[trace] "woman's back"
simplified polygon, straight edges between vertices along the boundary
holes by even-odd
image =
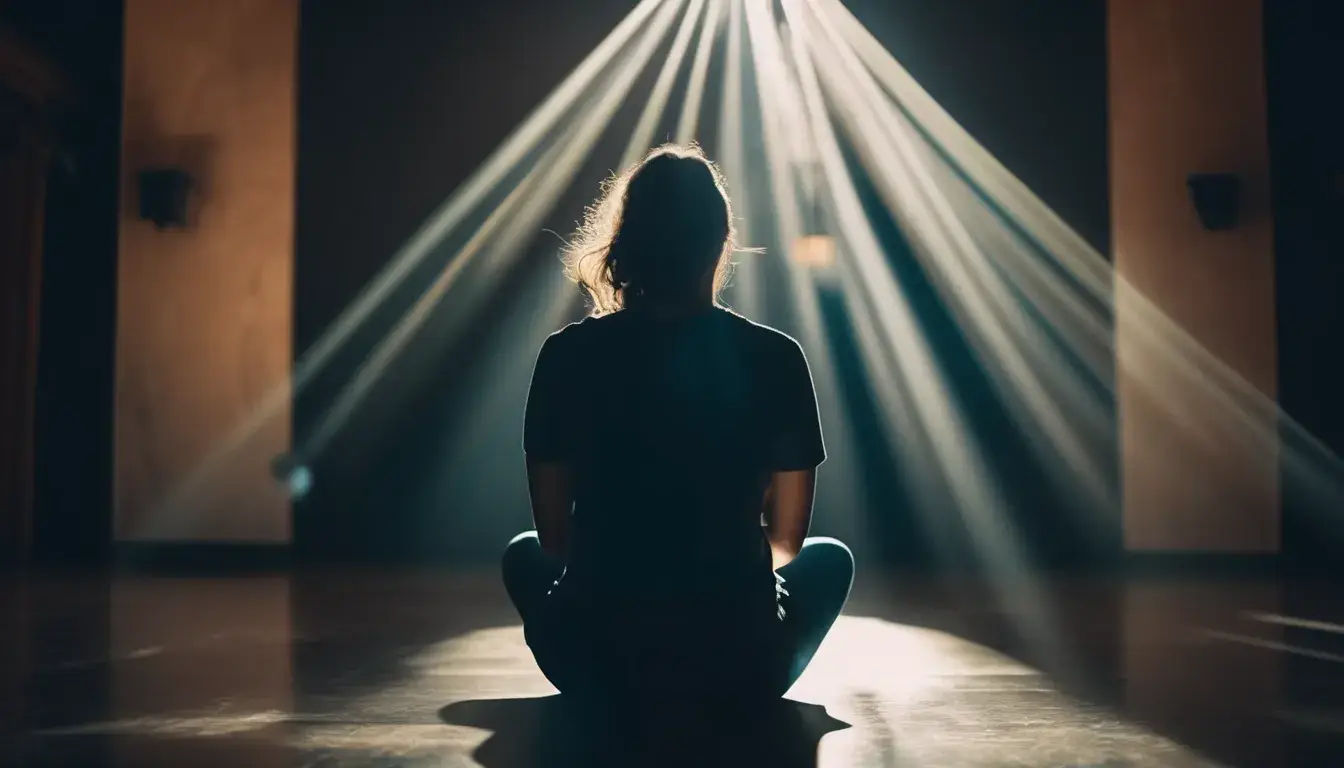
[[[688,602],[698,606],[774,597],[770,551],[760,525],[763,497],[773,471],[815,467],[824,457],[810,377],[800,348],[786,336],[719,308],[664,317],[633,309],[583,321],[552,336],[540,355],[526,414],[525,447],[529,456],[568,462],[575,470],[575,494],[567,589],[620,602]],[[655,565],[666,552],[691,567],[662,571]]]
[[[662,147],[608,182],[566,250],[567,271],[593,302],[593,316],[550,336],[539,354],[527,403],[524,438],[535,531],[514,538],[504,556],[505,585],[524,619],[525,634],[540,666],[561,691],[706,691],[728,687],[749,695],[780,695],[802,670],[845,600],[853,563],[843,544],[807,539],[816,471],[824,456],[817,406],[805,357],[794,340],[718,307],[717,297],[729,274],[735,245],[732,209],[720,173],[697,147]]]

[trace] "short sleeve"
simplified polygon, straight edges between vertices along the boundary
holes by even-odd
[[[523,447],[530,460],[564,462],[573,458],[573,432],[570,416],[574,402],[569,396],[570,382],[565,372],[564,347],[558,336],[552,335],[542,346],[537,358],[525,407]]]
[[[806,357],[796,342],[789,340],[778,357],[774,379],[775,411],[770,420],[773,425],[769,454],[771,471],[795,471],[815,468],[824,462],[826,457],[815,390]]]

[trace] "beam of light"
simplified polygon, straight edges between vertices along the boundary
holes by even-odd
[[[811,142],[805,123],[792,127],[792,142],[784,136],[789,119],[798,113],[787,108],[801,103],[796,82],[785,57],[770,8],[762,3],[749,3],[746,8],[746,22],[759,89],[759,103],[763,114],[764,140],[776,228],[776,241],[782,249],[798,241],[804,233],[797,185],[798,171],[812,159],[798,153]],[[817,288],[808,270],[787,255],[777,263],[782,263],[790,292],[789,309],[800,330],[801,342],[810,360],[819,407],[838,461],[822,476],[818,491],[820,505],[862,510],[866,505],[856,466],[857,448],[850,429],[851,422],[838,383],[839,374],[825,330]],[[861,527],[867,519],[851,514],[834,516],[836,523]],[[857,530],[856,542],[867,541],[870,537]]]
[[[1113,351],[1119,368],[1135,385],[1156,396],[1166,384],[1178,384],[1190,391],[1199,391],[1205,404],[1216,410],[1200,427],[1220,439],[1254,445],[1268,462],[1282,453],[1284,474],[1310,495],[1313,506],[1326,510],[1344,507],[1344,463],[1328,447],[1278,407],[1273,400],[1215,356],[1122,277],[1113,274],[1110,263],[960,126],[915,80],[839,0],[816,0],[815,4],[834,25],[884,88],[952,161],[1001,209],[1014,225],[1029,235],[1062,271],[1070,289],[1080,291],[1087,305],[1112,309],[1117,323],[1126,327],[1125,342]],[[1179,406],[1160,396],[1150,399],[1173,420],[1189,422],[1191,415],[1174,410]],[[1156,375],[1168,376],[1167,382],[1153,382]],[[1154,364],[1139,368],[1144,360]],[[1084,322],[1095,325],[1095,317]]]
[[[535,187],[538,170],[533,169],[485,221],[470,240],[456,253],[434,282],[358,368],[351,383],[339,394],[333,406],[324,414],[311,439],[282,461],[281,478],[295,497],[305,496],[313,481],[308,463],[347,420],[394,357],[402,350],[461,272],[474,258],[488,240],[518,207],[519,201]],[[152,526],[156,520],[166,522],[177,517],[169,512],[178,511],[205,478],[196,473],[165,499],[159,510],[149,519]],[[242,443],[225,443],[220,459],[230,455],[232,449],[240,448]],[[198,468],[197,473],[209,471],[214,467],[208,463]],[[296,480],[306,476],[306,487],[296,487]],[[251,433],[245,429],[234,433],[245,437]]]
[[[811,122],[822,166],[839,223],[864,304],[855,308],[871,310],[884,344],[890,349],[897,388],[910,393],[915,414],[944,472],[952,473],[953,481],[948,484],[964,513],[983,517],[969,531],[983,538],[996,563],[1017,566],[1021,562],[1005,546],[1016,537],[997,516],[984,517],[987,512],[1003,508],[976,451],[962,439],[968,434],[951,403],[936,360],[899,285],[877,237],[865,215],[829,119],[810,58],[805,54],[797,56],[806,110],[803,117]]]
[[[452,257],[430,286],[358,367],[351,381],[339,394],[317,424],[310,438],[294,451],[296,466],[301,466],[317,457],[345,424],[387,369],[414,337],[465,269],[476,257],[503,224],[513,224],[520,218],[520,202],[528,194],[537,194],[533,189],[540,171],[554,161],[553,153],[547,153],[543,160],[487,218],[472,237]]]
[[[1289,644],[1283,642],[1209,629],[1205,629],[1202,633],[1206,637],[1232,643],[1295,655],[1316,660],[1337,663],[1344,663],[1344,655],[1337,654]]]
[[[744,147],[745,141],[745,130],[743,122],[743,43],[742,2],[730,0],[723,86],[719,119],[720,165],[728,181],[729,192],[738,215],[737,234],[740,244],[754,243],[754,231],[751,216],[743,216],[750,211],[750,197]],[[760,320],[763,307],[758,261],[749,255],[740,256],[734,267],[733,290],[733,303],[747,317]]]
[[[532,527],[525,462],[513,460],[524,425],[521,405],[525,401],[537,351],[548,335],[573,318],[581,303],[574,286],[551,270],[536,270],[509,290],[508,304],[488,329],[473,328],[473,333],[488,334],[482,357],[460,372],[462,399],[454,401],[455,416],[430,453],[439,469],[423,479],[408,498],[417,510],[460,510],[466,514],[425,515],[417,538],[440,542],[448,554],[496,555],[500,543],[519,531]]]
[[[522,198],[518,210],[503,206],[493,212],[469,243],[450,260],[446,269],[359,368],[351,382],[337,397],[332,406],[317,424],[310,439],[295,453],[299,466],[312,461],[333,439],[441,300],[463,268],[500,224],[507,222],[509,226],[491,247],[492,269],[498,273],[505,256],[513,255],[534,236],[540,223],[571,184],[581,165],[610,123],[612,116],[629,93],[635,81],[666,34],[681,5],[680,0],[674,0],[664,6],[625,61],[625,66],[618,66],[591,108],[571,130],[572,134],[559,141],[552,147],[553,157],[549,155],[530,173],[540,173],[536,186]]]
[[[645,33],[638,54],[624,57],[633,64],[620,68],[633,74],[616,76],[613,86],[634,78],[671,22],[670,10],[677,6],[661,0],[643,0],[526,119],[394,256],[377,278],[370,284],[296,364],[290,381],[269,391],[219,445],[166,494],[146,518],[145,527],[152,532],[170,521],[180,521],[210,480],[220,473],[232,458],[247,447],[325,365],[348,338],[414,268],[481,202],[483,198],[552,132],[598,77],[611,71],[613,61],[639,33]],[[304,467],[297,459],[287,461],[296,468]],[[606,123],[595,127],[598,135]],[[365,379],[375,379],[375,374],[366,374]],[[650,16],[661,9],[650,24]],[[301,449],[295,455],[305,455]]]
[[[788,136],[797,130],[788,127],[798,113],[789,109],[792,93],[785,63],[768,6],[762,3],[746,3],[746,24],[758,86],[763,117],[764,140],[774,215],[780,244],[791,244],[803,231],[800,207],[792,180],[795,168],[789,152],[797,147]]]
[[[839,263],[843,295],[860,354],[859,360],[872,397],[882,418],[877,422],[896,459],[894,469],[913,502],[913,510],[922,517],[922,527],[930,539],[937,554],[950,558],[956,549],[952,519],[930,513],[943,507],[942,500],[949,491],[942,484],[942,473],[936,463],[936,454],[918,417],[902,375],[899,361],[893,358],[890,345],[886,344],[874,321],[877,311],[870,305],[868,293],[861,285],[862,279],[848,258]]]
[[[1249,620],[1280,626],[1344,635],[1344,625],[1328,622],[1260,612],[1247,612],[1242,615]]]
[[[620,168],[625,169],[637,162],[648,152],[667,105],[676,76],[680,70],[701,13],[706,0],[690,0],[690,7],[683,18],[664,63],[658,74],[621,161]],[[677,8],[681,6],[683,0],[670,0]]]
[[[384,269],[342,313],[328,330],[295,364],[294,387],[301,388],[317,372],[401,281],[472,211],[478,207],[487,193],[501,182],[554,128],[598,76],[607,71],[618,54],[644,27],[650,16],[667,0],[643,0],[523,122],[464,184],[456,190],[391,259]]]
[[[506,321],[516,326],[501,334],[502,342],[483,364],[483,371],[468,374],[478,378],[479,386],[468,386],[472,403],[462,410],[468,415],[463,425],[444,441],[445,467],[469,466],[482,447],[502,441],[511,445],[517,432],[500,429],[499,425],[509,423],[519,416],[517,406],[532,368],[534,352],[548,334],[561,324],[573,308],[575,295],[568,285],[543,290],[542,298],[527,301],[534,310],[529,317]],[[521,494],[513,503],[499,498],[498,476],[493,474],[487,478],[478,473],[456,473],[434,488],[439,495],[426,503],[440,507],[446,499],[467,500],[467,504],[482,503],[496,504],[499,509],[526,509],[526,479],[518,464],[516,482],[507,484],[514,495]],[[436,523],[435,534],[458,540],[495,541],[502,535],[477,516],[454,516],[450,521]],[[647,145],[647,127],[651,121],[640,120],[627,144],[626,161],[637,161]],[[711,27],[717,14],[722,14],[721,0],[714,0],[708,9],[705,24]],[[644,115],[661,113],[662,106],[650,110],[650,104],[666,100],[666,95],[654,95],[644,109]],[[694,131],[700,110],[689,111],[683,103],[681,114],[692,118],[690,129]],[[699,3],[693,3],[682,23],[697,16]]]
[[[677,124],[674,140],[680,144],[688,144],[696,140],[699,119],[711,56],[718,31],[724,12],[724,0],[710,0],[694,57],[687,87],[687,92]]]
[[[1100,458],[1074,426],[1072,415],[1059,407],[1058,393],[1046,388],[1041,375],[1057,366],[1042,366],[1028,359],[1027,349],[1049,349],[1049,340],[1035,329],[989,267],[990,261],[940,188],[912,129],[886,100],[868,74],[837,37],[815,47],[819,69],[845,126],[859,149],[888,208],[928,267],[932,268],[933,283],[969,335],[974,349],[1006,395],[1010,414],[1046,457],[1061,461],[1070,472],[1068,478],[1088,496],[1087,509],[1103,512],[1116,506]],[[1082,405],[1075,386],[1064,387],[1065,396]]]
[[[814,0],[818,17],[835,26],[848,44],[886,89],[911,115],[955,162],[969,173],[980,188],[1025,227],[1030,224],[1029,230],[1049,254],[1072,254],[1089,249],[1086,242],[948,114],[839,0]],[[1105,263],[1077,263],[1077,275],[1099,291],[1109,291],[1110,271]]]
[[[1010,526],[1008,506],[971,433],[951,401],[937,363],[864,212],[828,114],[810,52],[818,47],[807,20],[795,0],[785,0],[784,5],[793,35],[793,52],[801,85],[804,120],[810,124],[815,147],[852,262],[869,309],[891,354],[899,384],[909,392],[914,415],[945,479],[944,486],[965,523],[965,529],[978,556],[991,572],[989,582],[1017,625],[1024,639],[1036,646],[1061,671],[1072,672],[1072,657],[1059,641],[1056,622],[1026,562],[1018,532]],[[871,368],[882,362],[870,361]]]

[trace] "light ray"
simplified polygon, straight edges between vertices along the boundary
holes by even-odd
[[[1082,438],[1052,392],[1043,384],[1039,367],[1028,360],[1024,346],[1011,336],[1010,329],[1028,333],[1030,326],[1013,320],[1013,305],[1003,293],[994,294],[982,267],[988,262],[960,216],[940,190],[916,143],[915,135],[895,109],[886,105],[881,93],[855,59],[845,57],[845,46],[822,45],[812,47],[820,61],[829,58],[830,76],[824,78],[843,118],[842,122],[855,141],[886,204],[927,266],[931,267],[935,286],[969,335],[974,349],[1009,397],[1009,411],[1017,423],[1047,456],[1062,461],[1088,498],[1087,509],[1108,510],[1114,506],[1110,487],[1093,447]],[[1042,337],[1032,347],[1046,348]],[[1003,322],[1005,309],[1011,322]]]
[[[743,65],[745,58],[742,48],[745,33],[742,20],[742,1],[730,0],[724,79],[720,112],[720,165],[728,181],[728,187],[739,219],[735,222],[739,242],[745,244],[755,243],[753,218],[743,215],[750,211],[750,192],[744,151],[745,131],[743,120]],[[733,287],[734,304],[747,317],[760,320],[763,307],[759,262],[751,254],[735,256]]]
[[[595,78],[604,73],[618,54],[645,26],[649,18],[666,0],[643,0],[503,143],[463,185],[459,187],[392,258],[384,269],[342,313],[327,331],[295,364],[293,386],[299,390],[309,381],[402,280],[473,210],[481,203],[486,193],[504,179],[543,139],[576,103]]]
[[[805,117],[812,129],[812,135],[856,273],[903,384],[909,393],[914,413],[945,480],[944,486],[965,524],[965,530],[982,562],[990,569],[990,585],[1016,624],[1023,638],[1038,648],[1056,669],[1071,674],[1075,666],[1071,653],[1061,643],[1055,619],[1025,559],[1018,532],[1011,526],[1008,506],[975,441],[952,402],[938,366],[867,218],[844,160],[822,96],[821,88],[810,54],[812,33],[795,0],[785,0],[784,7],[790,20]]]
[[[1218,439],[1257,445],[1265,461],[1273,463],[1282,450],[1284,469],[1290,478],[1313,497],[1314,507],[1336,509],[1344,504],[1344,461],[1277,406],[1276,402],[1216,357],[1119,274],[1113,275],[1110,263],[951,118],[838,0],[817,0],[817,4],[887,91],[946,155],[1023,231],[1039,244],[1041,253],[1053,259],[1088,300],[1113,309],[1116,321],[1126,327],[1125,343],[1114,349],[1118,369],[1131,381],[1152,394],[1172,384],[1197,391],[1212,411],[1201,428],[1218,434]],[[1158,396],[1153,403],[1177,420],[1191,418]],[[1164,382],[1152,381],[1154,376],[1168,377]]]
[[[573,136],[555,144],[556,156],[539,163],[534,171],[541,174],[536,189],[523,199],[518,212],[502,207],[491,215],[473,240],[449,262],[447,269],[358,370],[350,385],[338,395],[334,403],[315,428],[312,436],[295,454],[297,465],[304,465],[322,452],[347,421],[409,340],[419,329],[461,272],[461,266],[478,252],[480,246],[499,224],[507,221],[510,226],[490,249],[496,272],[501,257],[515,253],[519,247],[536,235],[540,222],[571,184],[583,161],[609,125],[612,116],[628,94],[634,82],[670,27],[681,2],[675,0],[663,8],[626,61],[628,65],[618,67],[591,109],[573,131]]]
[[[575,106],[595,79],[609,72],[616,58],[641,31],[646,42],[635,56],[625,57],[637,64],[622,69],[638,73],[656,41],[652,33],[660,29],[659,40],[669,27],[672,20],[664,0],[643,0],[529,116],[390,260],[388,265],[296,363],[290,379],[267,392],[225,438],[179,482],[156,502],[144,525],[151,532],[186,515],[214,477],[292,402],[294,396],[301,391],[395,288],[484,199],[488,191],[509,175]],[[662,8],[651,24],[649,17]],[[366,381],[377,378],[372,374],[365,374]],[[628,79],[620,75],[615,83]]]
[[[711,56],[724,12],[724,0],[710,0],[690,72],[686,95],[678,121],[674,139],[678,144],[688,144],[696,140],[697,130]]]
[[[690,7],[683,18],[666,59],[661,68],[620,163],[620,169],[628,168],[642,158],[649,150],[670,96],[673,84],[686,54],[705,0],[690,0]],[[684,0],[670,0],[679,10]]]
[[[852,433],[850,416],[840,390],[835,359],[826,335],[816,283],[807,269],[788,257],[780,258],[790,291],[789,310],[801,332],[801,342],[810,360],[818,402],[836,461],[821,476],[818,489],[819,506],[846,512],[832,517],[834,524],[846,526],[845,535],[857,534],[856,547],[869,538],[863,531],[867,518],[852,512],[866,507],[866,494],[858,476],[855,458],[858,453]],[[752,44],[753,60],[760,87],[760,107],[764,113],[765,143],[777,238],[782,249],[795,242],[804,234],[798,196],[797,176],[800,166],[811,159],[797,153],[811,141],[807,138],[790,144],[780,135],[789,115],[781,107],[801,103],[796,84],[790,77],[781,44],[768,7],[753,3],[746,8],[746,28]],[[807,135],[806,124],[795,126],[794,135]]]

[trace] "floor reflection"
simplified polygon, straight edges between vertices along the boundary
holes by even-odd
[[[363,572],[299,579],[94,579],[0,584],[7,619],[1,639],[0,711],[7,713],[0,753],[4,765],[157,766],[482,766],[492,768],[640,765],[902,766],[1153,767],[1331,765],[1344,746],[1344,665],[1327,661],[1343,652],[1344,635],[1326,630],[1344,620],[1344,610],[1324,592],[1312,600],[1270,584],[1193,583],[1071,584],[1050,593],[1096,686],[1064,680],[1014,638],[1013,618],[973,595],[915,584],[860,583],[851,606],[781,710],[703,718],[697,706],[624,712],[617,720],[591,716],[565,703],[537,670],[494,574]],[[1314,648],[1314,655],[1284,654],[1279,646]],[[1257,643],[1225,642],[1223,636],[1254,637]],[[1291,616],[1293,621],[1264,621],[1263,616]]]

